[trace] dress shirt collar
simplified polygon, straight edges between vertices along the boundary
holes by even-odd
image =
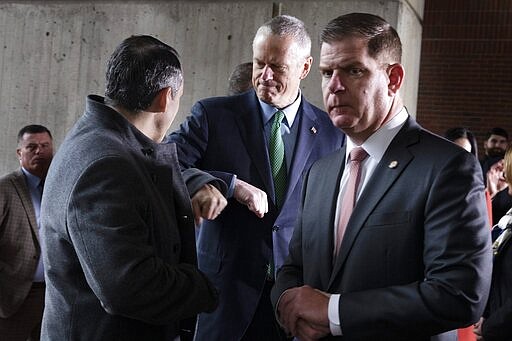
[[[298,94],[298,95],[295,101],[291,104],[285,108],[279,109],[269,104],[262,101],[258,98],[263,115],[262,119],[264,127],[272,118],[275,113],[280,110],[284,112],[286,119],[286,123],[288,127],[292,126],[297,114],[302,98],[300,88]]]
[[[41,180],[40,178],[32,174],[24,168],[22,166],[21,169],[25,176],[28,186],[30,190],[36,190]]]
[[[375,132],[361,145],[371,158],[375,160],[378,164],[393,139],[405,123],[409,116],[405,107],[402,110]],[[358,146],[347,136],[346,160],[348,161],[348,156],[351,150]]]

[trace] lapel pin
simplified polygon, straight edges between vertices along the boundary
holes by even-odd
[[[316,134],[317,132],[317,130],[313,125],[310,129],[311,133]]]
[[[390,169],[393,169],[397,167],[398,165],[398,161],[391,161],[388,166]]]

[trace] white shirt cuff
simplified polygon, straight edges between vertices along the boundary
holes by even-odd
[[[343,335],[342,333],[340,320],[339,313],[339,306],[340,294],[331,294],[328,305],[328,315],[330,331],[333,336],[339,336]]]

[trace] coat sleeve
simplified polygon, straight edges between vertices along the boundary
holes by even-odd
[[[179,221],[172,210],[166,211],[164,203],[155,210],[148,201],[148,196],[154,196],[155,192],[145,186],[144,177],[129,161],[120,157],[104,157],[91,165],[82,173],[73,190],[67,209],[67,231],[76,253],[88,284],[107,312],[155,324],[165,324],[193,316],[199,312],[212,311],[217,305],[216,291],[203,274],[192,264],[179,263],[180,241],[178,230]],[[158,229],[166,239],[155,242],[155,233]],[[154,226],[155,222],[165,224],[165,226]],[[164,260],[162,253],[166,255]]]
[[[191,168],[185,169],[182,173],[184,180],[186,184],[191,197],[200,189],[206,184],[211,184],[217,188],[224,196],[227,196],[228,187],[224,181],[214,176],[215,173],[209,174],[211,173],[204,172],[196,168]]]
[[[177,131],[173,132],[167,137],[166,142],[176,144],[180,165],[183,170],[194,168],[202,169],[202,162],[208,146],[208,126],[207,111],[201,102],[197,102],[191,109],[191,113]],[[226,193],[227,197],[232,194],[232,185],[236,176],[232,173],[208,171],[211,175],[223,181],[231,191]],[[190,191],[191,189],[188,175],[184,174],[184,176]]]

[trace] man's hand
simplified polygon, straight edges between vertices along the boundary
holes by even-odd
[[[227,204],[227,200],[225,198],[217,188],[210,184],[205,184],[200,190],[195,193],[191,200],[196,226],[198,226],[201,222],[201,218],[210,219],[214,219],[220,214]]]
[[[485,319],[481,318],[480,319],[476,324],[475,322],[473,332],[476,336],[476,340],[478,341],[482,341],[484,340],[482,334],[482,325],[484,320]]]
[[[312,288],[309,286],[303,286],[286,290],[283,294],[279,301],[278,309],[279,319],[287,331],[298,338],[302,341],[316,340],[330,334],[328,315],[329,294],[323,292]]]
[[[236,178],[235,183],[234,193],[233,195],[236,200],[242,204],[246,205],[250,211],[254,212],[259,218],[263,218],[264,214],[268,212],[268,205],[267,196],[265,192],[241,180],[237,179]]]

